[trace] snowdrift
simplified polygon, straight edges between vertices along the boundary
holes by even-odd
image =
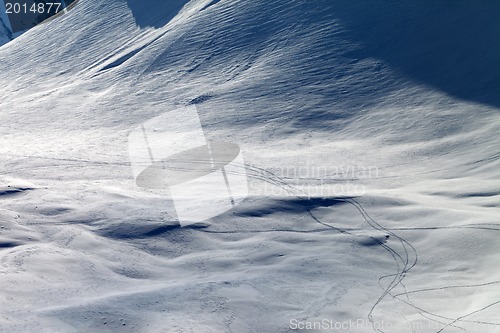
[[[499,104],[500,14],[498,1],[467,2],[331,1],[291,1],[203,0],[195,1],[83,0],[68,13],[32,29],[13,40],[0,23],[0,242],[0,332],[174,332],[283,332],[291,329],[292,323],[331,320],[335,323],[358,322],[353,332],[498,331],[500,204]],[[146,121],[182,106],[196,105],[207,140],[237,143],[244,154],[251,192],[248,198],[233,210],[199,225],[182,228],[170,211],[172,203],[163,192],[139,189],[134,182],[127,150],[127,134]],[[364,189],[362,194],[350,192],[350,184]],[[308,188],[318,195],[302,195]]]

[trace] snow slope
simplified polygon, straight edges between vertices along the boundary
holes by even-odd
[[[151,0],[82,0],[71,12],[35,28],[0,47],[0,285],[0,332],[293,332],[292,323],[330,320],[336,323],[356,322],[351,332],[500,332],[500,267],[498,263],[500,219],[499,83],[500,36],[498,1],[388,2],[374,4],[370,1],[270,1],[226,0],[170,1],[160,5]],[[127,134],[141,123],[176,108],[196,104],[206,134],[210,139],[237,143],[244,153],[251,191],[249,198],[233,211],[211,219],[209,225],[181,228],[171,213],[172,203],[164,193],[135,187],[127,151]]]
[[[1,46],[12,40],[12,36],[11,32],[7,23],[7,16],[5,12],[4,2],[0,2],[0,46]]]

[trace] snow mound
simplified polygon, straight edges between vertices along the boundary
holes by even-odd
[[[432,327],[428,330],[484,332],[498,327],[500,207],[499,100],[499,2],[436,2],[296,0],[286,1],[207,0],[183,1],[98,0],[81,2],[73,10],[31,30],[0,47],[0,205],[0,332],[281,332],[290,330],[291,320],[365,321],[355,332],[373,331],[373,323],[393,323],[385,332],[413,332],[412,327]],[[181,228],[167,192],[137,188],[131,168],[127,138],[130,131],[151,119],[195,103],[207,140],[237,143],[244,154],[250,194],[241,205],[202,224]],[[0,23],[0,40],[10,39]],[[351,186],[364,190],[354,196]]]

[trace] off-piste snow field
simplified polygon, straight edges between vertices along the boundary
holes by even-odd
[[[136,332],[140,333],[305,332],[443,332],[500,333],[500,1],[197,0],[81,0],[70,10],[23,33],[11,33],[6,13],[0,14],[0,331],[4,333]],[[161,187],[163,174],[154,157],[171,152],[164,145],[188,157],[178,141],[160,138],[163,129],[150,122],[155,119],[177,129],[194,125],[197,131],[181,136],[186,144],[205,140],[231,150],[222,166],[210,161],[224,181],[214,181],[215,187],[186,187],[182,180],[183,213],[175,189]],[[218,194],[219,185],[228,191],[232,206],[221,213],[210,213],[224,206],[204,203]],[[151,157],[150,178],[140,178],[144,168],[134,169],[134,156]]]

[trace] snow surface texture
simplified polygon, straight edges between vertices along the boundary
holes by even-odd
[[[114,0],[81,1],[70,13],[36,27],[0,48],[0,332],[293,332],[293,324],[329,320],[335,323],[357,322],[348,332],[500,332],[500,182],[500,113],[500,3],[496,1],[314,1],[208,0],[190,1]],[[162,191],[142,190],[135,185],[127,152],[127,136],[134,127],[167,111],[196,103],[207,138],[239,144],[245,157],[251,194],[234,210],[200,225],[182,228],[171,213],[171,203]],[[320,195],[332,185],[340,185],[336,194]],[[361,186],[364,193],[353,195],[351,185]],[[368,174],[342,171],[355,170],[377,170]],[[320,194],[314,197],[303,193],[313,188]],[[0,25],[0,41],[8,41]],[[314,331],[331,332],[331,326]]]

